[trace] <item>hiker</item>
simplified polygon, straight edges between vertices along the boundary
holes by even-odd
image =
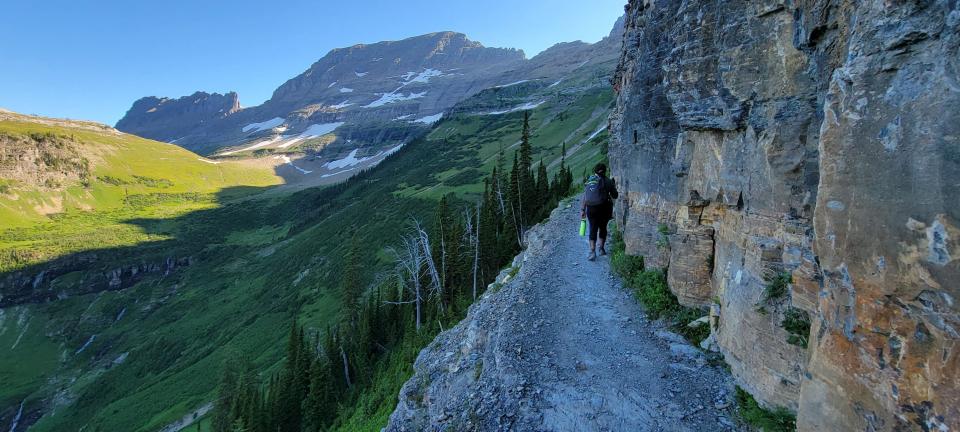
[[[599,255],[606,255],[605,246],[607,235],[607,226],[613,215],[613,201],[619,197],[615,181],[606,177],[606,164],[598,163],[594,168],[593,173],[586,181],[582,205],[581,218],[586,218],[589,222],[589,244],[590,252],[587,260],[594,261],[596,258],[596,247],[599,240]]]

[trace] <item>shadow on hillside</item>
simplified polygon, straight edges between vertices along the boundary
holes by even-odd
[[[138,218],[119,221],[137,227],[150,237],[160,237],[164,239],[123,246],[83,250],[0,274],[0,308],[29,303],[42,303],[64,297],[70,297],[103,291],[125,289],[149,277],[169,275],[183,268],[225,252],[236,254],[238,250],[256,247],[256,241],[245,239],[244,235],[257,236],[257,230],[267,230],[277,225],[290,224],[285,236],[293,235],[308,226],[337,205],[337,187],[307,189],[281,195],[271,194],[270,199],[263,198],[263,192],[277,187],[243,187],[225,188],[214,195],[215,207],[191,212],[172,218]],[[127,205],[150,206],[153,195],[128,196]],[[94,237],[102,235],[94,230],[85,234]],[[22,250],[22,254],[30,256],[31,250]],[[191,200],[195,198],[185,194],[182,199]]]
[[[392,190],[395,184],[383,180],[401,181],[398,177],[406,173],[418,178],[427,178],[420,170],[429,169],[429,164],[410,165],[411,160],[418,161],[436,149],[409,143],[381,161],[376,170],[361,170],[348,180],[323,187],[285,188],[281,186],[259,187],[244,186],[227,188],[215,194],[214,207],[191,212],[172,218],[138,218],[120,221],[139,228],[146,234],[164,239],[123,246],[83,250],[0,274],[0,309],[20,304],[44,303],[60,298],[128,288],[149,277],[163,277],[201,262],[216,260],[221,261],[265,248],[263,237],[279,232],[279,238],[265,240],[280,242],[318,224],[335,213],[342,222],[325,226],[312,248],[341,245],[362,226],[362,236],[373,239],[395,232],[397,225],[425,207],[394,196]],[[127,205],[150,205],[153,195],[128,196]],[[277,175],[288,174],[280,172],[283,166],[277,168]],[[191,199],[186,193],[182,199]]]

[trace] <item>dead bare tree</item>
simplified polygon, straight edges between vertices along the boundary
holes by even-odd
[[[497,188],[496,193],[500,208],[500,214],[506,214],[505,202],[504,201],[502,188],[501,181],[496,180],[497,184]]]
[[[414,236],[404,236],[401,241],[401,249],[399,250],[391,247],[389,250],[395,257],[397,267],[396,272],[398,279],[402,286],[413,294],[413,300],[402,302],[395,302],[394,304],[415,304],[415,326],[419,332],[421,325],[423,295],[421,280],[424,257],[419,246],[418,238]]]
[[[352,388],[352,383],[350,379],[348,360],[347,356],[345,352],[341,342],[340,348],[340,352],[343,364],[343,371],[346,384],[348,388]]]
[[[442,299],[443,288],[438,270],[433,256],[428,232],[423,228],[420,222],[415,219],[413,221],[416,236],[422,250],[423,260],[430,283],[428,288],[430,296],[436,296]],[[443,308],[443,303],[441,300],[438,304],[441,312]]]
[[[464,218],[466,230],[465,235],[468,244],[472,249],[473,253],[472,276],[473,285],[472,290],[473,299],[476,301],[477,293],[479,254],[479,240],[480,218],[480,204],[476,204],[476,224],[474,227],[474,219],[469,208],[464,208]]]
[[[401,238],[401,248],[398,250],[394,248],[389,248],[389,252],[395,257],[396,265],[396,274],[402,286],[412,293],[414,299],[404,302],[390,302],[394,304],[415,304],[415,310],[416,330],[420,330],[422,323],[422,311],[424,302],[431,297],[441,295],[443,289],[435,261],[432,256],[429,235],[420,222],[414,220],[412,233]],[[423,282],[424,278],[428,281],[426,287]],[[442,311],[442,302],[439,303]]]

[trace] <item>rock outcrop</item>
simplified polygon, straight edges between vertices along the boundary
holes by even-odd
[[[194,128],[215,122],[241,110],[237,93],[231,92],[226,94],[197,92],[191,95],[175,99],[163,97],[145,97],[136,101],[126,114],[116,125],[116,129],[161,141],[174,141],[191,133]]]
[[[84,155],[80,144],[70,136],[62,136],[54,134],[12,134],[0,133],[0,179],[4,180],[0,185],[5,186],[7,181],[20,182],[49,189],[62,187],[90,179],[90,160]],[[0,189],[0,193],[6,193],[4,189]]]
[[[613,173],[626,193],[616,215],[630,253],[644,255],[648,265],[666,268],[672,289],[684,305],[711,306],[714,337],[739,383],[766,405],[784,406],[797,412],[799,430],[960,429],[960,304],[960,236],[960,4],[954,1],[860,3],[841,0],[728,2],[632,0],[628,3],[624,47],[614,84],[619,99],[611,121],[610,159]],[[791,321],[804,314],[812,319],[809,332],[786,331]]]

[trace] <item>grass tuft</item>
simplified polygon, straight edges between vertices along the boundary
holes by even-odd
[[[779,407],[771,410],[760,406],[753,396],[738,386],[736,389],[735,397],[741,418],[748,424],[765,432],[784,432],[796,430],[795,415],[785,408]]]
[[[787,289],[792,281],[792,275],[788,272],[781,272],[772,277],[767,280],[767,285],[764,292],[764,300],[767,301],[776,300],[785,297],[787,293]]]
[[[789,307],[784,313],[784,318],[780,325],[790,334],[788,337],[787,342],[807,349],[811,325],[809,314],[805,311],[794,307]]]

